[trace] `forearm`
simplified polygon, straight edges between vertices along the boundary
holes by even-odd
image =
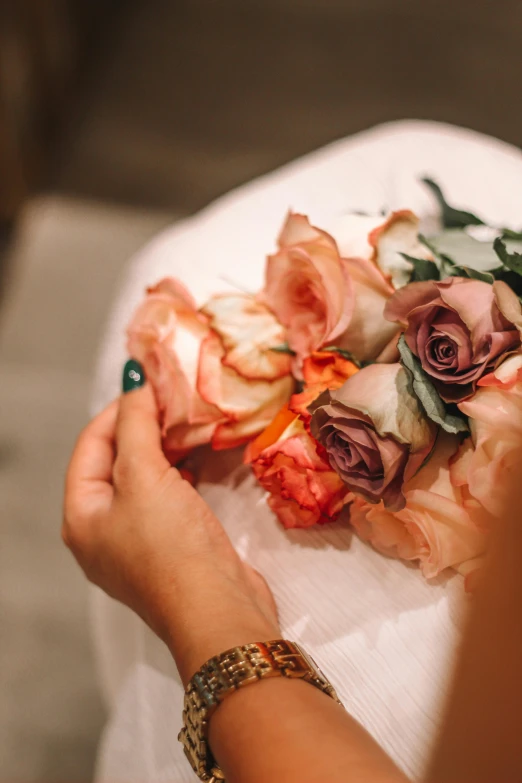
[[[336,702],[307,682],[277,676],[237,690],[222,702],[210,720],[210,746],[217,761],[225,772],[227,783],[257,783],[261,780],[276,780],[280,783],[344,783],[351,780],[359,782],[401,781],[405,779],[386,755],[360,725]],[[230,589],[227,582],[215,577],[194,587],[194,581],[187,587],[186,598],[174,607],[168,643],[185,684],[206,660],[235,646],[281,638],[281,631],[245,597]]]
[[[366,783],[380,783],[406,780],[394,764],[362,727],[336,702],[307,682],[280,677],[263,681],[253,686],[245,687],[223,702],[212,718],[210,725],[210,744],[217,759],[225,772],[227,783],[258,783],[262,780],[284,783]]]
[[[492,535],[490,558],[474,598],[469,622],[455,676],[455,684],[448,706],[445,722],[427,779],[440,783],[450,782],[511,781],[520,780],[522,776],[522,756],[520,750],[520,711],[522,703],[522,625],[520,612],[522,603],[522,520],[521,473],[512,484],[512,492],[508,494],[504,519],[500,520]]]

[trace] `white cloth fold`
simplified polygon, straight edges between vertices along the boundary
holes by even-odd
[[[421,776],[441,717],[441,709],[466,604],[461,578],[455,575],[427,585],[417,569],[380,557],[339,524],[310,530],[285,532],[276,522],[250,472],[240,464],[240,455],[236,452],[206,459],[200,490],[226,528],[240,554],[265,575],[277,598],[284,635],[302,643],[332,680],[347,708],[357,717],[409,775]],[[164,231],[132,260],[113,310],[100,357],[93,406],[94,413],[119,392],[120,373],[125,357],[125,327],[146,286],[169,274],[181,278],[201,303],[214,292],[237,287],[255,291],[262,283],[265,256],[272,248],[288,208],[308,214],[313,222],[325,228],[340,215],[354,210],[375,213],[383,209],[413,208],[426,223],[436,221],[437,207],[431,194],[419,181],[426,174],[436,179],[454,205],[476,211],[497,226],[522,227],[522,152],[474,132],[433,123],[409,121],[386,125],[333,144],[237,190],[195,216]],[[139,619],[97,591],[93,591],[93,620],[102,687],[112,713],[100,749],[97,780],[102,781],[191,781],[195,779],[176,740],[181,721],[182,689],[168,652]]]

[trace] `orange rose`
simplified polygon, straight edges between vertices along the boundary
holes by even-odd
[[[289,404],[290,410],[300,415],[308,430],[311,416],[307,409],[316,398],[326,389],[334,390],[340,388],[348,378],[355,374],[359,369],[355,363],[344,357],[339,352],[323,351],[318,351],[305,359],[302,369],[305,387],[301,393],[293,395]]]
[[[301,419],[285,405],[277,417],[261,435],[246,448],[245,462],[251,465],[256,478],[268,493],[268,504],[285,528],[301,528],[334,521],[351,495],[347,488],[325,460],[317,454],[315,441],[307,432]]]
[[[358,371],[357,366],[338,353],[325,351],[314,353],[304,361],[303,372],[306,386],[303,392],[292,396],[289,405],[284,406],[275,419],[259,437],[247,447],[245,462],[252,465],[253,472],[261,484],[269,493],[268,504],[285,527],[306,527],[335,520],[350,494],[347,488],[334,472],[324,457],[322,447],[310,436],[308,405],[326,389],[335,389],[343,385],[346,379]]]

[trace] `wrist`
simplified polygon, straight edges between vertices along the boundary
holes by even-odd
[[[202,562],[202,569],[188,575],[184,568],[184,576],[172,592],[172,600],[166,602],[161,636],[171,651],[184,685],[188,682],[196,671],[210,658],[236,646],[278,638],[281,633],[276,617],[261,606],[252,593],[248,582],[238,574],[225,573],[205,566]]]

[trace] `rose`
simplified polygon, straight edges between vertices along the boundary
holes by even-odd
[[[384,274],[389,276],[395,289],[406,285],[409,281],[413,270],[413,264],[404,258],[403,254],[420,259],[433,260],[433,255],[426,246],[419,241],[419,218],[412,212],[408,210],[402,210],[392,213],[385,223],[373,230],[368,240],[374,251],[372,258]]]
[[[224,449],[241,445],[262,431],[273,419],[281,407],[289,399],[295,382],[290,374],[291,357],[271,349],[285,341],[285,332],[274,316],[266,306],[251,296],[243,294],[229,294],[214,297],[201,309],[209,318],[211,329],[209,337],[202,343],[198,379],[198,388],[203,398],[218,407],[224,417],[212,437],[213,449]]]
[[[334,390],[341,387],[347,379],[360,370],[351,360],[342,356],[339,352],[327,351],[315,352],[304,360],[302,371],[305,386],[302,392],[293,395],[290,400],[289,407],[292,412],[299,414],[308,430],[311,417],[308,408],[319,395],[326,389]]]
[[[404,503],[402,484],[414,475],[432,449],[435,438],[435,427],[426,417],[411,389],[407,373],[399,364],[387,365],[374,364],[365,368],[347,380],[339,390],[324,393],[309,407],[312,414],[311,433],[326,450],[330,464],[352,491],[361,495],[371,503],[377,503],[382,499],[387,509],[398,510]]]
[[[394,289],[389,284],[374,263],[362,259],[352,258],[343,260],[345,268],[350,277],[354,292],[353,305],[349,326],[336,342],[339,347],[348,351],[362,362],[379,361],[393,362],[399,358],[396,347],[398,332],[398,328],[384,317],[384,308]]]
[[[312,226],[306,216],[290,213],[278,239],[279,251],[267,259],[264,299],[287,330],[288,343],[301,359],[327,343],[332,342],[344,332],[350,321],[353,305],[353,289],[334,240],[330,235]]]
[[[504,353],[520,345],[520,330],[522,326],[522,310],[518,298],[505,283],[498,281],[491,285],[482,281],[454,277],[439,282],[431,281],[410,284],[395,293],[385,306],[385,317],[405,327],[405,339],[410,349],[419,359],[424,370],[432,379],[442,398],[448,402],[457,402],[472,395],[478,381]]]
[[[478,384],[479,388],[471,399],[459,404],[459,408],[470,418],[470,426],[474,449],[469,461],[468,478],[470,493],[493,515],[500,516],[504,509],[507,473],[519,465],[520,444],[522,440],[522,354],[515,354],[502,363],[494,372],[482,378]]]
[[[173,463],[197,445],[211,442],[214,448],[226,448],[242,443],[264,429],[291,394],[293,382],[289,374],[290,360],[288,356],[269,351],[267,347],[284,341],[284,331],[267,308],[252,298],[241,294],[214,298],[208,303],[204,312],[198,311],[192,296],[178,281],[168,278],[148,290],[148,295],[135,314],[128,330],[128,348],[130,355],[141,363],[155,391],[161,416],[165,451]],[[240,323],[244,323],[244,333],[240,334]]]
[[[181,283],[168,277],[149,289],[146,298],[137,310],[128,328],[128,353],[143,365],[147,377],[154,389],[162,419],[162,430],[165,450],[174,462],[194,447],[210,441],[218,423],[223,418],[219,408],[204,400],[198,390],[198,371],[201,346],[210,333],[208,319],[198,312],[193,298]]]
[[[312,226],[307,217],[290,213],[278,241],[279,251],[267,258],[265,289],[261,296],[286,329],[288,344],[297,355],[298,369],[306,357],[321,347],[335,344],[353,351],[362,361],[376,358],[397,331],[383,318],[384,304],[393,291],[375,265],[364,259],[342,259],[336,243],[331,235]]]
[[[268,504],[285,528],[309,527],[313,525],[327,523],[335,520],[350,496],[349,490],[325,460],[318,455],[315,442],[308,433],[299,417],[284,406],[277,417],[261,435],[246,448],[245,462],[251,465],[256,478],[268,493]]]
[[[404,254],[421,259],[433,260],[433,255],[429,249],[419,241],[419,218],[409,210],[400,210],[392,213],[385,219],[381,216],[372,216],[348,214],[334,219],[326,227],[337,243],[340,254],[343,258],[360,258],[373,261],[395,288],[403,286],[409,282],[414,265],[404,258]]]
[[[469,494],[461,476],[470,446],[468,441],[459,450],[459,439],[455,436],[440,432],[432,457],[404,487],[405,504],[403,509],[395,513],[386,510],[383,503],[374,506],[357,497],[351,505],[350,521],[360,537],[385,555],[409,561],[418,559],[425,578],[433,578],[450,566],[465,575],[470,585],[473,572],[480,566],[482,556],[485,550],[487,537],[483,529],[486,512],[478,503],[469,500]]]

